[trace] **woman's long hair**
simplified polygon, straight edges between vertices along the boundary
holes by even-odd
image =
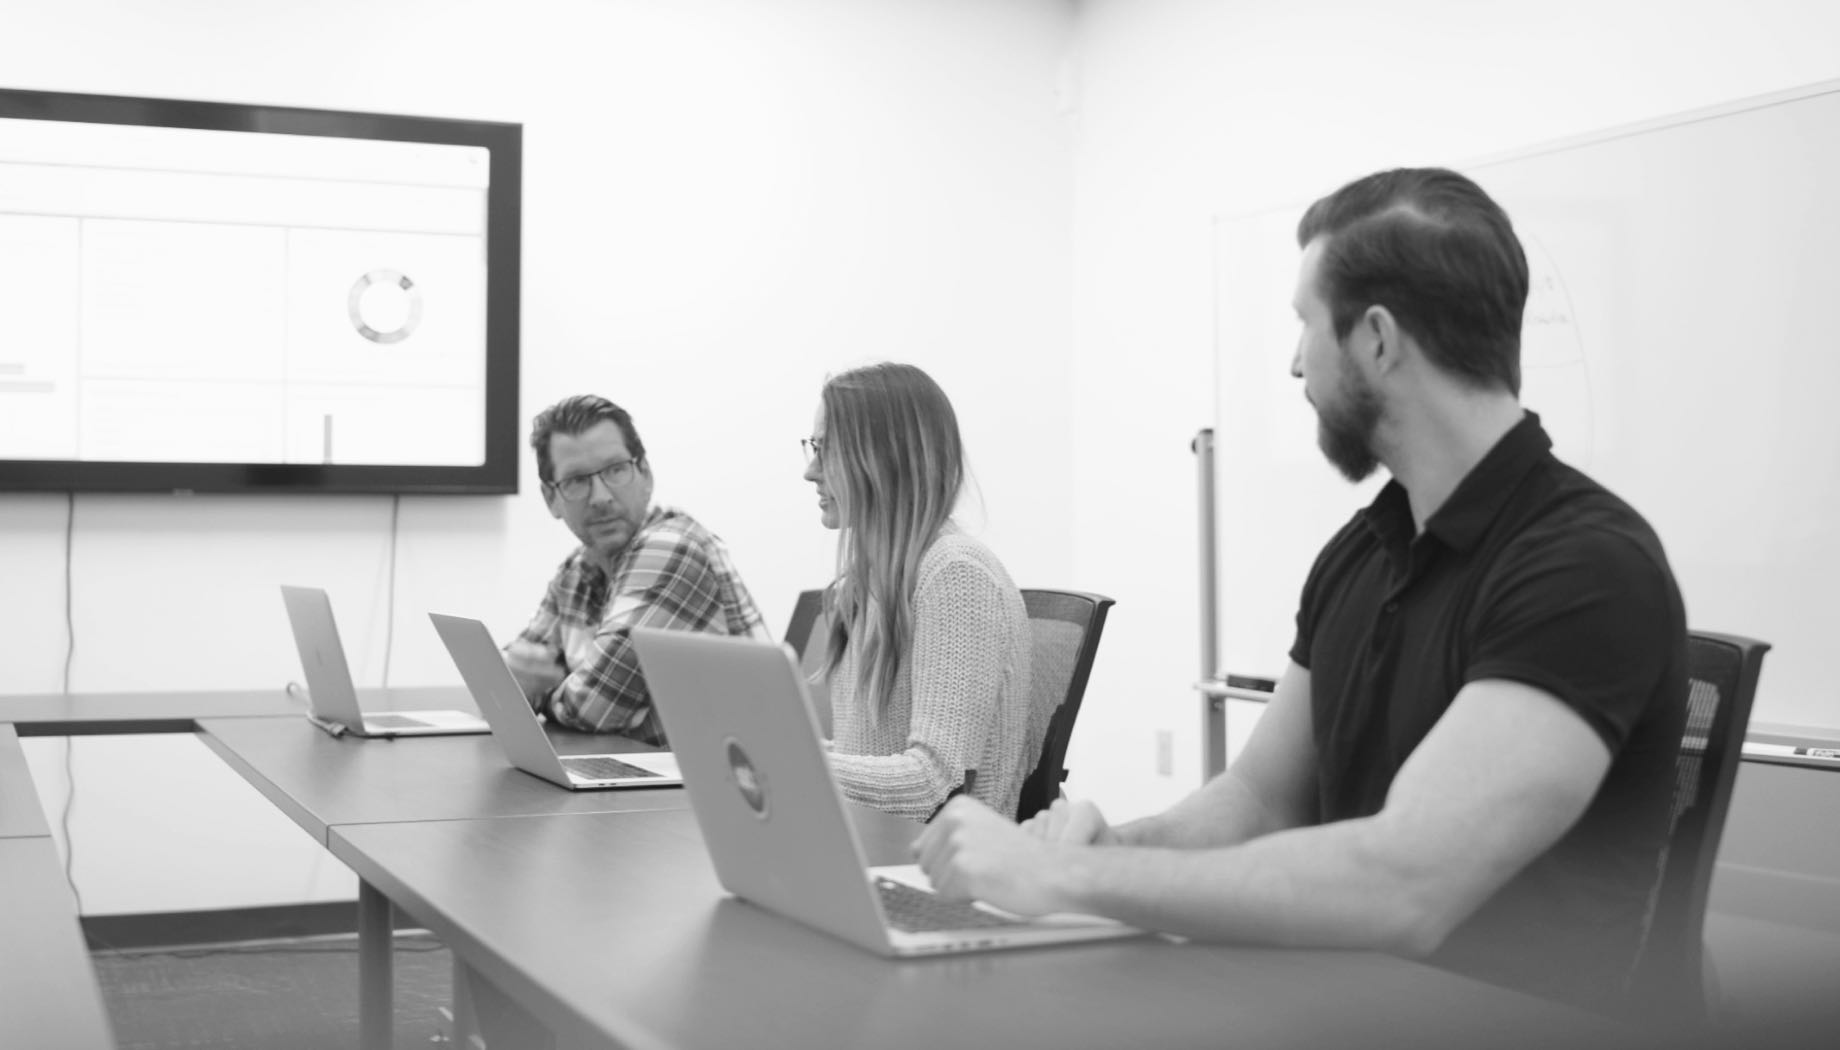
[[[887,362],[852,370],[828,378],[820,394],[825,426],[822,469],[842,515],[836,579],[831,586],[826,674],[834,673],[852,636],[857,639],[857,690],[868,699],[871,716],[879,716],[892,693],[914,629],[912,607],[921,557],[951,517],[965,477],[964,455],[955,413],[942,388],[919,367]]]

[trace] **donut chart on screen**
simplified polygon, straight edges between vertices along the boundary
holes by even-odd
[[[360,336],[371,342],[383,345],[398,343],[410,337],[421,321],[423,306],[421,291],[407,275],[388,269],[376,269],[364,274],[354,282],[347,296],[347,313],[352,326]]]

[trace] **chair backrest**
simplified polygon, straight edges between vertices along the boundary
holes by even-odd
[[[800,591],[783,639],[797,653],[822,730],[827,739],[832,735],[832,716],[827,682],[821,674],[826,654],[825,640],[829,626],[824,607],[824,589]]]
[[[1696,630],[1689,635],[1689,692],[1686,730],[1677,762],[1672,828],[1651,913],[1648,935],[1635,977],[1634,999],[1641,1005],[1665,1008],[1685,1020],[1697,1020],[1705,1014],[1702,935],[1705,911],[1723,829],[1764,654],[1771,648],[1769,642]]]
[[[1039,757],[1021,789],[1017,820],[1024,820],[1048,806],[1059,794],[1065,775],[1065,755],[1108,612],[1115,600],[1100,595],[1073,591],[1026,589],[1022,591],[1030,620],[1032,639],[1029,741],[1040,741]]]

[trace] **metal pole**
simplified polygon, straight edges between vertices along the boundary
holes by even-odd
[[[1191,451],[1196,455],[1199,523],[1200,680],[1206,682],[1218,674],[1217,535],[1215,513],[1214,431],[1210,428],[1200,429],[1191,443]],[[1204,781],[1224,769],[1226,746],[1225,701],[1208,690],[1201,690],[1202,716],[1202,774]]]
[[[360,1044],[364,1050],[390,1050],[393,1044],[393,921],[391,900],[367,880],[360,879],[358,904]]]

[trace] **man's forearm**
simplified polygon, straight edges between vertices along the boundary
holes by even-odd
[[[1416,888],[1423,885],[1418,873],[1389,860],[1385,851],[1375,849],[1361,821],[1268,835],[1242,846],[1220,849],[1072,848],[1058,867],[1058,895],[1066,909],[1108,916],[1142,928],[1196,938],[1293,947],[1319,946],[1378,949],[1418,955],[1433,948],[1445,929]]]
[[[1282,828],[1284,824],[1272,816],[1254,792],[1229,772],[1211,780],[1164,812],[1119,826],[1114,831],[1122,845],[1174,849],[1201,849],[1235,845]]]

